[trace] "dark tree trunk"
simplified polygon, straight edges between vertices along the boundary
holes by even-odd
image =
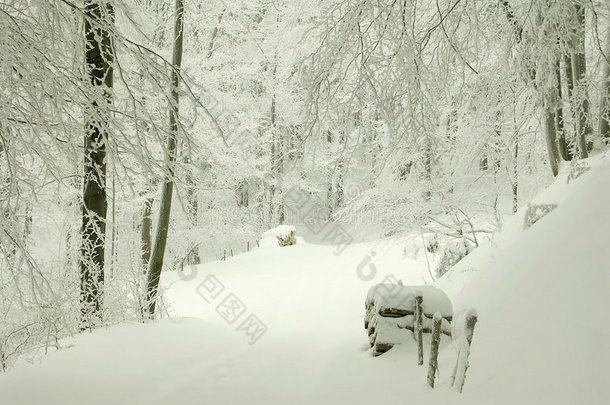
[[[519,181],[518,183],[519,175],[518,168],[519,146],[519,140],[517,130],[515,130],[515,142],[513,154],[513,168],[512,191],[512,212],[516,213],[518,209],[518,189]]]
[[[549,160],[553,176],[557,176],[558,172],[558,167],[559,153],[557,149],[556,134],[555,120],[555,116],[553,110],[551,106],[553,104],[545,100],[544,104],[544,123],[545,135]]]
[[[577,136],[580,158],[583,159],[588,157],[589,146],[587,142],[591,135],[591,125],[589,111],[589,106],[588,93],[586,79],[586,70],[585,45],[584,41],[585,37],[585,8],[581,5],[576,5],[576,12],[578,23],[578,27],[576,32],[579,39],[577,46],[577,50],[572,57],[572,70],[577,98],[576,108],[577,114]]]
[[[270,190],[271,194],[270,199],[271,206],[270,207],[271,219],[273,222],[277,216],[279,224],[283,224],[285,220],[285,215],[283,203],[283,199],[282,180],[284,163],[282,141],[282,135],[277,123],[277,104],[275,90],[273,90],[270,111],[270,123],[272,140],[271,141],[271,161],[270,167],[272,180]],[[275,84],[277,65],[277,56],[276,54],[272,75]],[[279,196],[277,206],[275,202],[277,193]]]
[[[91,103],[85,112],[84,165],[81,236],[80,285],[81,328],[89,328],[101,320],[101,310],[103,295],[105,249],[105,235],[107,208],[106,181],[106,149],[109,114],[107,106],[112,101],[113,73],[112,66],[114,55],[110,30],[114,22],[114,11],[112,5],[104,1],[87,0],[84,5],[85,17],[84,29],[86,45],[85,55],[86,61],[86,71],[94,93]]]
[[[558,175],[559,153],[557,145],[557,132],[555,108],[556,108],[556,94],[550,93],[538,87],[537,80],[541,74],[547,73],[535,69],[530,62],[525,61],[527,66],[527,71],[533,87],[540,93],[543,101],[543,111],[544,129],[550,166],[554,176]],[[509,22],[513,27],[516,37],[517,44],[521,45],[522,39],[522,31],[509,3],[508,0],[500,0],[506,15]],[[568,90],[570,86],[568,83]]]
[[[606,43],[607,45],[607,50],[602,61],[603,66],[602,89],[602,94],[600,104],[599,133],[606,144],[610,144],[610,28],[608,26]]]
[[[149,317],[153,316],[155,312],[158,287],[163,264],[168,232],[171,210],[173,191],[173,180],[175,171],[176,151],[176,140],[178,131],[179,109],[179,72],[181,67],[183,46],[183,32],[184,4],[183,0],[176,0],[175,5],[174,45],[173,52],[171,80],[171,93],[172,97],[169,114],[169,129],[166,160],[167,170],[162,188],[160,207],[157,230],[151,255],[147,285],[147,294],[146,299]]]
[[[191,171],[189,170],[186,177],[187,191],[187,216],[191,225],[195,228],[199,225],[198,215],[199,217],[199,207],[195,185]],[[193,246],[189,251],[186,261],[190,265],[201,263],[198,246]],[[188,159],[188,164],[192,164],[191,159]]]
[[[424,159],[424,172],[426,183],[426,187],[424,191],[424,197],[425,201],[430,201],[432,197],[432,146],[431,141],[428,135],[425,142]]]
[[[561,73],[561,62],[559,58],[556,64],[557,92],[557,108],[555,114],[555,121],[558,140],[558,147],[561,158],[566,161],[572,160],[572,155],[570,150],[569,150],[565,135],[565,128],[563,114],[563,101]]]
[[[570,114],[569,116],[570,122],[575,122],[575,104],[573,99],[574,87],[574,77],[572,69],[572,58],[570,54],[566,54],[563,59],[564,63],[564,71],[563,71],[565,79],[567,92],[566,99],[568,101]],[[571,161],[574,157],[574,142],[576,141],[576,137],[575,133],[570,133],[568,137],[565,133],[565,118],[564,120],[564,137],[566,140],[566,147]]]

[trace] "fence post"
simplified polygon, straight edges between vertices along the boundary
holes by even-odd
[[[416,312],[415,319],[416,323],[415,327],[416,337],[418,344],[418,365],[423,365],[423,313],[422,304],[423,300],[422,293],[418,291],[416,294]]]
[[[250,243],[251,242],[247,241],[247,249],[248,253],[250,249]]]
[[[224,251],[222,260],[225,261],[226,261],[226,248]]]
[[[435,378],[438,367],[438,355],[441,336],[440,336],[442,321],[442,317],[440,313],[436,312],[433,317],[433,322],[432,335],[428,374],[427,378],[428,384],[431,388],[434,388]]]
[[[461,339],[457,361],[454,374],[453,383],[456,390],[461,394],[465,383],[466,373],[469,366],[469,360],[470,348],[472,341],[474,330],[478,317],[476,310],[470,308],[465,316],[465,326],[464,335]]]

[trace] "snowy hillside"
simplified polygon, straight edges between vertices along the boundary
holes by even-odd
[[[406,284],[432,283],[425,260],[409,258],[405,253],[405,239],[396,238],[351,245],[337,255],[334,246],[309,244],[300,238],[294,247],[265,246],[223,261],[163,274],[164,310],[172,317],[154,323],[117,325],[62,341],[65,348],[35,361],[33,365],[21,364],[0,376],[0,404],[382,404],[584,404],[601,405],[610,403],[610,326],[607,320],[610,285],[610,159],[600,158],[591,162],[592,169],[567,185],[568,166],[551,187],[537,197],[535,202],[559,204],[556,209],[531,227],[523,230],[524,209],[506,221],[503,231],[471,254],[435,283],[452,297],[455,313],[473,306],[479,313],[464,394],[448,389],[457,351],[445,335],[441,344],[440,373],[434,391],[426,386],[427,367],[417,367],[415,344],[403,344],[378,357],[372,357],[363,324],[365,294],[372,284],[397,279]]]
[[[532,203],[559,204],[557,208],[527,230],[523,230],[525,208],[509,220],[502,232],[487,247],[483,247],[462,261],[438,284],[451,294],[456,308],[470,306],[478,308],[480,322],[475,333],[468,386],[464,396],[465,403],[484,403],[493,396],[495,404],[610,404],[610,325],[605,321],[610,303],[610,212],[608,208],[610,201],[610,160],[604,158],[590,162],[594,168],[568,184],[570,169],[567,165],[553,185],[538,195]]]

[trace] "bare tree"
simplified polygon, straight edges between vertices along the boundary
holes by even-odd
[[[112,4],[106,1],[87,0],[84,7],[85,17],[84,33],[86,46],[85,53],[87,75],[93,88],[91,104],[85,109],[86,129],[84,143],[84,171],[81,233],[82,237],[80,269],[80,295],[82,328],[90,327],[101,319],[101,308],[103,296],[106,218],[108,206],[106,188],[106,148],[108,140],[109,105],[112,100],[114,50],[110,30],[114,23],[114,10]]]
[[[179,104],[180,98],[179,94],[180,74],[183,50],[184,2],[184,0],[175,0],[175,9],[174,40],[173,50],[171,80],[171,103],[169,111],[169,129],[166,153],[166,171],[162,189],[156,234],[149,264],[146,297],[147,307],[149,316],[154,316],[159,282],[163,264],[167,240],[172,201],[177,145],[176,141],[179,127]]]
[[[601,91],[602,93],[600,105],[599,131],[602,138],[607,144],[610,143],[610,25],[607,30],[606,47],[607,50],[603,56],[602,62],[603,66],[602,88]]]
[[[581,158],[588,158],[588,148],[587,141],[590,137],[592,132],[589,111],[589,104],[586,77],[587,67],[586,69],[585,46],[585,7],[581,4],[575,4],[575,10],[577,21],[577,27],[575,31],[578,42],[576,45],[576,49],[572,56],[572,71],[577,99],[576,105],[577,115],[577,137],[580,155]]]

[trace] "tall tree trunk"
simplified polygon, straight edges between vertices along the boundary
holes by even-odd
[[[82,237],[80,267],[80,285],[81,329],[90,328],[101,320],[102,314],[103,285],[104,281],[105,235],[107,208],[106,181],[106,149],[109,114],[108,107],[112,100],[113,74],[112,66],[114,54],[110,31],[114,21],[114,10],[110,2],[95,0],[86,0],[84,5],[85,17],[84,29],[86,45],[85,53],[86,71],[95,95],[85,113],[84,165],[82,213],[81,233]]]
[[[282,182],[283,168],[283,152],[281,134],[277,124],[276,96],[274,88],[272,96],[270,114],[271,136],[272,134],[271,149],[271,163],[270,167],[272,180],[271,183],[271,220],[273,221],[276,215],[280,224],[284,224],[285,218],[283,203],[283,193],[281,187]],[[276,76],[277,62],[277,55],[276,55],[272,74],[274,85]],[[276,193],[279,188],[279,200],[277,204],[277,210],[275,205]]]
[[[425,201],[430,201],[432,197],[432,145],[431,141],[430,136],[426,136],[424,149],[424,174],[426,182],[426,187],[423,195]]]
[[[109,222],[111,228],[110,255],[109,262],[106,268],[107,273],[111,279],[114,277],[115,265],[117,261],[117,252],[116,248],[118,235],[117,232],[117,224],[116,193],[116,167],[113,162],[112,170],[111,193],[111,217]]]
[[[566,87],[568,92],[567,96],[569,100],[572,97],[574,88],[574,77],[572,69],[572,59],[571,55],[567,54],[564,57],[564,70],[566,81]]]
[[[588,157],[589,146],[587,142],[591,135],[591,125],[589,111],[589,106],[588,93],[586,79],[585,37],[585,7],[577,3],[576,8],[576,13],[578,24],[577,32],[578,42],[576,50],[572,56],[572,68],[577,99],[576,107],[577,113],[577,136],[580,155],[581,160]]]
[[[561,59],[558,59],[556,63],[556,68],[555,73],[557,81],[557,108],[555,114],[555,122],[558,139],[558,146],[560,155],[563,160],[568,161],[572,160],[572,155],[568,147],[565,135],[565,129],[563,113],[563,101],[561,65]]]
[[[527,70],[533,86],[542,96],[543,102],[543,111],[544,129],[550,166],[554,176],[558,175],[559,153],[557,146],[557,137],[555,119],[555,113],[556,95],[538,87],[537,80],[542,71],[536,69],[532,66],[528,66]],[[521,45],[522,39],[522,31],[509,3],[508,0],[500,0],[507,18],[513,27],[517,40],[517,44]],[[568,89],[570,87],[568,83]]]
[[[144,201],[144,205],[142,213],[141,230],[141,263],[142,269],[146,269],[148,267],[150,259],[152,247],[151,233],[152,229],[152,220],[151,215],[152,211],[152,207],[154,199],[151,197],[146,197]]]
[[[606,144],[610,144],[610,25],[607,30],[606,47],[607,50],[603,56],[602,62],[603,66],[602,89],[602,94],[600,104],[599,131],[601,137]]]
[[[186,178],[187,210],[186,215],[191,225],[195,228],[198,224],[198,220],[199,206],[197,198],[197,192],[195,189],[195,184],[193,180],[192,169],[193,160],[189,149],[187,151],[184,159],[187,169]],[[207,58],[208,60],[212,57],[216,40],[218,35],[218,32],[225,10],[224,8],[220,14],[219,14],[217,22],[212,32],[208,46]],[[201,260],[198,246],[196,245],[190,248],[187,255],[186,261],[188,265],[199,264]],[[201,4],[197,7],[201,8]]]
[[[335,188],[334,183],[334,171],[330,165],[327,169],[327,187],[326,202],[329,219],[334,213],[335,204],[334,193]],[[326,130],[326,138],[328,155],[329,159],[334,153],[333,149],[333,138],[331,130]]]
[[[199,210],[198,197],[193,178],[191,166],[192,168],[192,160],[189,153],[185,160],[187,166],[186,185],[186,189],[187,199],[186,203],[187,217],[192,227],[196,228],[199,224],[198,217]],[[198,245],[193,245],[189,250],[186,260],[188,265],[198,264],[201,262],[200,258]]]
[[[344,181],[345,163],[345,159],[343,155],[341,155],[338,160],[337,167],[338,175],[337,173],[336,192],[336,200],[335,207],[340,208],[344,206],[345,202],[345,192]]]
[[[519,143],[517,134],[515,134],[515,142],[513,156],[513,168],[512,191],[512,213],[516,213],[518,209],[518,167],[519,147]]]
[[[569,114],[570,123],[575,123],[576,120],[575,115],[575,105],[573,97],[574,89],[574,77],[572,69],[572,58],[570,54],[565,54],[563,58],[564,65],[564,69],[563,71],[565,79],[567,92],[566,99],[568,103],[570,115]],[[564,137],[566,140],[566,147],[571,161],[574,157],[574,143],[576,140],[576,135],[577,129],[572,133],[570,133],[569,137],[565,134],[566,128],[564,117]],[[574,124],[574,128],[576,128],[576,124]]]
[[[169,130],[166,154],[166,170],[160,202],[160,208],[156,234],[149,264],[146,298],[149,316],[153,316],[155,311],[158,287],[163,264],[168,232],[172,201],[173,189],[173,180],[175,171],[176,151],[176,140],[178,131],[179,109],[179,73],[181,68],[183,48],[184,0],[175,0],[175,9],[174,40],[171,80],[171,103],[169,111]]]
[[[556,137],[555,116],[552,106],[547,97],[544,102],[544,122],[545,136],[547,145],[547,149],[549,157],[549,161],[553,175],[553,176],[557,176],[558,172],[558,167],[559,153],[557,149]]]

